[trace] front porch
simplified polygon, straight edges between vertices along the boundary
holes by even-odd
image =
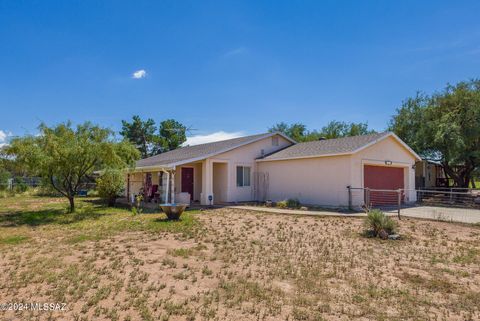
[[[206,159],[200,161],[183,164],[182,165],[135,169],[127,174],[126,178],[125,195],[126,198],[131,204],[137,195],[142,195],[144,204],[179,203],[187,203],[193,206],[198,205],[207,205],[222,204],[228,202],[228,191],[230,172],[227,161]]]

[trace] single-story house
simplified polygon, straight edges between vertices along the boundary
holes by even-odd
[[[405,189],[404,201],[415,201],[415,162],[420,160],[419,156],[394,133],[388,132],[367,135],[298,143],[281,133],[276,132],[249,136],[204,144],[184,147],[138,161],[135,168],[126,175],[126,197],[141,193],[160,202],[191,201],[206,205],[213,204],[268,200],[277,201],[295,197],[303,204],[334,206],[349,206],[349,197],[348,186],[356,188],[395,189]],[[364,201],[364,194],[356,193],[351,200],[353,206],[361,206]]]

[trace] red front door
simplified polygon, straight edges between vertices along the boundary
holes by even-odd
[[[370,194],[370,203],[373,205],[380,205],[397,204],[398,200],[398,194],[392,190],[405,189],[404,188],[404,169],[396,167],[376,166],[366,165],[364,167],[364,188],[386,190],[390,190],[392,191],[372,191]]]
[[[182,167],[181,174],[181,192],[186,192],[190,194],[190,197],[193,201],[193,178],[194,168]]]

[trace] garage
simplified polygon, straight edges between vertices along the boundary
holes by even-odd
[[[404,167],[390,167],[384,166],[364,165],[364,187],[366,188],[384,190],[393,190],[404,189]],[[398,195],[396,192],[380,191],[370,191],[370,203],[373,205],[393,205],[398,203]],[[402,200],[403,202],[404,195],[402,195]]]
[[[421,158],[393,133],[387,132],[359,136],[355,136],[298,143],[256,160],[257,164],[256,172],[264,174],[268,179],[268,184],[259,185],[259,194],[266,200],[278,201],[294,198],[298,199],[302,204],[339,207],[348,206],[355,207],[364,206],[367,201],[365,187],[372,189],[390,190],[390,192],[374,192],[369,199],[369,204],[380,205],[389,205],[398,204],[398,189],[405,189],[405,195],[401,195],[401,199],[407,204],[416,201],[415,184],[415,162]]]

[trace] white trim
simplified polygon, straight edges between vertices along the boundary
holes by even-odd
[[[175,169],[175,166],[159,166],[155,165],[153,166],[137,167],[129,170],[128,173],[140,173],[158,170],[159,171],[163,171]]]
[[[253,169],[253,164],[249,163],[235,163],[235,187],[238,188],[252,188],[252,180],[253,172],[252,167]],[[238,183],[238,167],[242,167],[242,184],[246,183],[245,182],[245,168],[249,168],[249,176],[248,174],[249,181],[249,185],[243,185],[239,186]]]

